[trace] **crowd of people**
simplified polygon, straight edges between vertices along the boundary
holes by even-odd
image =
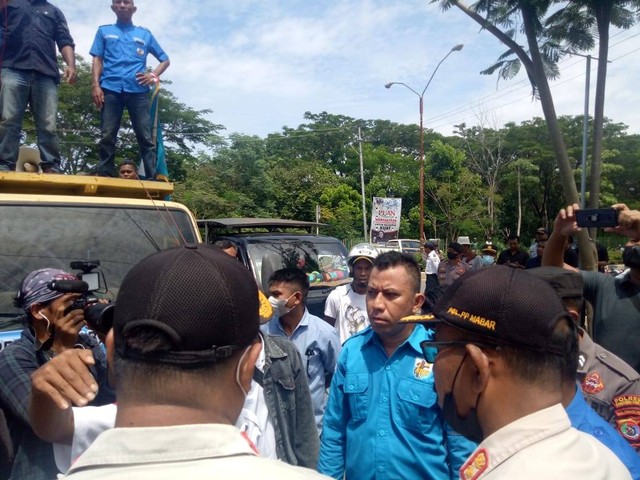
[[[45,0],[0,0],[0,137],[0,171],[14,171],[18,160],[22,124],[26,108],[30,107],[35,122],[37,143],[40,157],[39,168],[44,173],[62,173],[59,143],[56,131],[58,104],[58,85],[62,79],[73,86],[77,81],[74,41],[62,11]],[[168,56],[148,29],[133,24],[132,18],[137,9],[133,0],[112,0],[111,9],[116,17],[116,24],[99,26],[89,53],[92,57],[92,101],[100,111],[101,138],[99,144],[99,161],[94,174],[101,176],[116,177],[116,143],[124,111],[126,107],[139,146],[145,180],[154,180],[156,171],[156,148],[151,129],[149,92],[170,64]],[[62,77],[58,68],[56,49],[60,52],[66,65]],[[150,53],[160,63],[152,70],[147,69],[147,58]]]
[[[22,310],[25,327],[20,338],[0,352],[0,477],[21,480],[75,479],[237,478],[433,479],[562,478],[640,480],[640,212],[618,204],[618,226],[611,230],[627,238],[623,259],[628,270],[616,277],[578,269],[578,253],[569,246],[578,229],[575,204],[560,210],[551,231],[537,229],[534,244],[526,251],[515,234],[507,237],[508,248],[499,254],[489,242],[476,251],[467,235],[448,244],[442,259],[434,242],[424,243],[425,289],[421,288],[421,268],[413,256],[393,251],[381,253],[372,245],[356,245],[347,257],[352,281],[331,291],[322,318],[310,314],[306,306],[310,288],[308,276],[298,267],[274,271],[263,294],[231,243],[184,245],[152,254],[130,269],[120,286],[114,306],[107,313],[110,330],[86,333],[85,311],[75,302],[80,295],[54,288],[55,282],[76,281],[75,275],[44,265],[17,282],[16,306]],[[76,83],[74,42],[61,11],[45,0],[0,0],[1,49],[0,124],[0,170],[16,169],[21,125],[27,104],[34,113],[42,172],[60,172],[60,158],[56,127],[58,72],[56,46],[66,64],[61,79]],[[149,122],[149,90],[169,66],[169,59],[149,30],[133,24],[134,0],[111,0],[117,23],[99,27],[92,46],[92,98],[100,113],[102,135],[97,175],[137,178],[136,163],[127,159],[115,168],[116,141],[124,109],[128,110],[140,149],[145,178],[155,178],[155,152]],[[606,264],[606,250],[596,247],[600,269]],[[155,70],[146,69],[149,53],[159,62]]]
[[[516,260],[498,266],[493,245],[484,245],[479,256],[465,236],[450,245],[442,262],[433,243],[425,245],[427,289],[445,279],[425,314],[420,267],[414,256],[394,251],[380,253],[371,245],[356,245],[348,256],[352,282],[331,291],[321,320],[306,309],[309,279],[299,267],[274,271],[263,294],[231,245],[184,245],[153,254],[132,268],[123,281],[108,318],[113,328],[96,336],[86,335],[84,311],[73,304],[79,294],[61,292],[51,283],[76,279],[68,272],[43,267],[20,281],[15,303],[24,311],[25,328],[20,339],[0,351],[0,426],[2,478],[21,479],[84,478],[207,478],[213,475],[232,478],[400,478],[443,479],[536,478],[640,479],[640,458],[638,346],[640,310],[632,308],[640,297],[640,213],[619,205],[619,226],[614,230],[628,238],[624,260],[629,269],[619,278],[578,270],[563,262],[566,237],[576,233],[575,204],[559,212],[550,236],[545,231],[539,242],[546,241],[541,267],[526,269]],[[585,306],[588,300],[594,307],[592,337],[585,327]],[[511,245],[506,256],[517,257]]]

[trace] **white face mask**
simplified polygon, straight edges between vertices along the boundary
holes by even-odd
[[[293,307],[287,307],[286,305],[291,298],[298,292],[296,292],[286,299],[280,298],[276,298],[272,296],[269,297],[268,300],[271,305],[273,309],[275,314],[279,317],[285,315],[295,308],[295,304]]]

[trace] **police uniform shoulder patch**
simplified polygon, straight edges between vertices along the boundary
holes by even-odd
[[[414,378],[419,380],[424,379],[428,377],[432,371],[433,365],[422,358],[416,358],[415,361],[413,371]]]
[[[582,383],[582,389],[585,393],[594,395],[602,391],[605,387],[605,386],[599,373],[597,372],[589,372],[585,377]]]
[[[488,453],[485,449],[479,449],[474,453],[460,469],[460,480],[475,480],[487,469],[489,464]]]
[[[640,395],[620,395],[613,399],[616,427],[620,434],[635,448],[640,448]]]

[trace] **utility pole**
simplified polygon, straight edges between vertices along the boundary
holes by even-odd
[[[365,243],[367,239],[367,222],[366,205],[365,194],[364,171],[363,159],[362,142],[362,137],[361,128],[362,127],[358,126],[358,134],[359,154],[360,170],[361,190],[362,206],[363,228],[363,236]]]

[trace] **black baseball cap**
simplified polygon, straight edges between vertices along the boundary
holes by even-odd
[[[259,330],[259,299],[256,283],[248,269],[235,259],[216,247],[203,244],[191,244],[160,251],[145,258],[130,270],[121,284],[114,310],[113,322],[115,349],[120,357],[146,362],[167,364],[185,367],[211,364],[227,358],[237,351],[251,344],[257,337]],[[136,327],[156,329],[164,333],[171,341],[171,348],[155,351],[141,351],[127,343],[126,338],[134,334]]]
[[[479,336],[485,341],[496,344],[526,348],[530,350],[560,354],[565,354],[561,347],[552,345],[553,332],[560,318],[571,319],[560,298],[548,283],[521,270],[502,266],[489,268],[465,273],[452,284],[434,306],[432,315],[417,315],[403,318],[400,322],[430,324],[445,323],[468,333]]]
[[[561,267],[546,266],[544,267],[534,268],[526,270],[525,272],[542,279],[552,286],[560,298],[583,298],[583,293],[584,283],[581,273],[569,270]]]

